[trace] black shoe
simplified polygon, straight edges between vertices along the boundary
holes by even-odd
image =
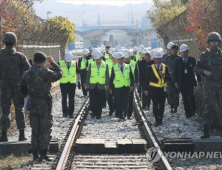
[[[67,114],[63,114],[63,118],[66,118],[67,116]]]
[[[131,117],[127,117],[127,119],[131,120],[132,118]]]
[[[208,125],[204,125],[204,131],[203,129],[204,135],[199,138],[204,139],[211,137],[209,135],[209,129]]]
[[[69,118],[74,118],[74,116],[72,115],[68,115]]]
[[[118,122],[123,122],[125,120],[123,119],[119,119]]]
[[[91,118],[95,118],[96,117],[95,113],[92,113],[91,116]]]
[[[113,109],[110,109],[109,114],[109,116],[112,116],[113,112]]]
[[[28,139],[23,135],[19,135],[19,141],[24,141]]]
[[[48,161],[52,161],[53,159],[47,156],[47,150],[42,150],[38,153],[40,153],[39,162],[42,162],[44,160]]]
[[[38,151],[33,151],[33,161],[37,161],[39,158],[39,156]]]
[[[101,116],[96,116],[96,119],[101,119]]]
[[[162,125],[158,122],[157,122],[153,125],[156,127]]]
[[[20,130],[19,139],[19,141],[22,141],[27,140],[27,139],[24,134],[24,129],[22,130]]]

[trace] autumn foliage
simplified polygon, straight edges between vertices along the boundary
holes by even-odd
[[[207,37],[209,33],[214,31],[219,32],[219,7],[218,0],[191,0],[187,1],[179,0],[174,1],[174,0],[169,1],[159,0],[154,0],[155,7],[150,12],[150,18],[153,24],[160,36],[164,39],[168,36],[164,30],[168,29],[169,26],[171,27],[176,25],[171,25],[168,23],[175,24],[175,20],[177,16],[179,16],[182,12],[186,10],[186,14],[185,18],[186,22],[182,22],[178,19],[176,24],[185,29],[180,29],[180,37],[186,34],[190,34],[195,35],[194,37],[199,47],[199,53],[207,48],[207,42],[206,44]],[[174,20],[174,22],[170,21]]]
[[[188,4],[188,8],[189,12],[188,13],[189,23],[190,24],[185,27],[185,31],[186,33],[191,32],[195,32],[196,34],[196,40],[200,48],[200,51],[202,51],[206,49],[207,47],[207,42],[206,44],[207,37],[209,33],[214,31],[219,32],[218,17],[219,13],[218,12],[218,2],[215,0],[190,0]]]
[[[44,20],[36,16],[35,12],[33,8],[33,5],[36,0],[0,0],[1,8],[1,40],[4,34],[4,33],[10,31],[15,32],[18,38],[18,42],[17,47],[22,49],[23,40],[28,40],[41,42],[60,43],[64,47],[70,41],[74,41],[75,37],[74,38],[74,33],[75,25],[71,23],[65,18],[60,16],[53,18],[49,20]]]

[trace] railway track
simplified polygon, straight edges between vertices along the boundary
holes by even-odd
[[[112,141],[105,142],[105,145],[108,145],[105,150],[96,152],[91,150],[82,152],[78,152],[76,148],[79,139],[82,133],[82,130],[85,124],[85,120],[87,119],[89,104],[89,97],[84,102],[78,113],[75,118],[71,124],[67,134],[61,146],[61,151],[58,153],[53,162],[50,166],[45,164],[41,169],[54,169],[59,170],[66,169],[64,170],[73,169],[150,169],[155,167],[157,169],[171,170],[172,169],[166,158],[163,155],[162,151],[159,149],[154,153],[158,158],[158,154],[160,158],[157,162],[152,163],[152,160],[148,160],[148,158],[145,151],[141,152],[139,151],[134,152],[135,150],[128,148],[121,152],[119,152],[118,145],[113,145],[116,143]],[[134,108],[134,113],[136,120],[138,126],[143,135],[141,136],[147,141],[147,148],[153,147],[156,148],[160,148],[159,143],[151,127],[151,123],[145,117],[140,105],[138,93],[135,91]],[[91,139],[91,143],[95,139]],[[134,145],[128,145],[131,147]]]

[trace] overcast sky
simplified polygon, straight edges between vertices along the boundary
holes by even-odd
[[[133,4],[138,3],[136,4],[146,2],[150,2],[153,0],[95,0],[97,1],[89,0],[57,0],[57,1],[70,3],[77,4],[81,4],[85,3],[94,5],[95,4],[113,5],[116,5],[121,6],[129,3]]]

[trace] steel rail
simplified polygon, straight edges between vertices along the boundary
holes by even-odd
[[[139,118],[140,116],[141,122],[144,126],[145,133],[149,140],[148,141],[150,145],[151,146],[156,148],[157,150],[157,154],[160,158],[158,162],[161,168],[161,169],[166,170],[173,170],[170,164],[169,163],[161,150],[156,137],[155,138],[154,133],[151,127],[149,127],[147,119],[146,119],[141,107],[140,103],[139,102],[139,95],[136,90],[134,93],[134,106],[136,110],[139,115],[138,114]]]

